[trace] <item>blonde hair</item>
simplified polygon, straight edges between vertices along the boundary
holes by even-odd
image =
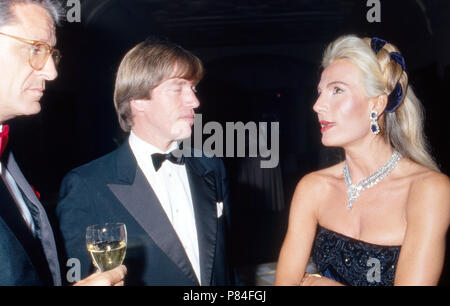
[[[347,35],[338,38],[327,47],[322,60],[322,66],[324,69],[337,60],[342,59],[348,60],[360,68],[362,72],[364,87],[368,97],[375,97],[383,94],[388,95],[393,91],[398,82],[401,86],[404,94],[403,100],[398,108],[392,112],[386,112],[382,115],[381,132],[387,143],[404,156],[424,166],[434,170],[439,171],[439,169],[429,152],[428,145],[423,131],[424,113],[421,103],[408,83],[408,75],[402,68],[400,64],[390,58],[390,52],[400,52],[397,47],[387,42],[377,54],[371,49],[371,38],[360,38],[354,35]]]
[[[181,78],[189,80],[196,84],[200,81],[203,76],[203,66],[200,60],[195,55],[179,46],[166,41],[152,40],[147,40],[140,43],[133,48],[125,55],[120,64],[116,77],[114,93],[114,104],[120,125],[125,132],[129,132],[133,124],[133,118],[130,105],[130,101],[136,99],[147,99],[151,98],[151,91],[167,79],[172,78]]]

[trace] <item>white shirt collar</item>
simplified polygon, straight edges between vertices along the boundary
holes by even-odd
[[[178,148],[178,143],[175,141],[171,144],[168,150],[164,152],[155,146],[147,142],[140,138],[135,134],[131,131],[129,138],[129,144],[134,155],[138,163],[141,168],[150,167],[154,170],[153,163],[151,163],[151,155],[155,153],[159,153],[166,154]]]

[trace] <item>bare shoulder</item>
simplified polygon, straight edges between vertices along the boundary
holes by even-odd
[[[306,174],[298,183],[295,191],[293,201],[296,202],[296,200],[303,199],[308,198],[306,199],[312,198],[316,200],[323,197],[333,190],[342,178],[343,176],[342,171],[343,163],[340,163],[333,166],[323,169]]]
[[[418,166],[416,171],[411,175],[412,179],[409,191],[407,210],[409,214],[416,212],[419,215],[428,214],[433,215],[437,218],[443,218],[447,219],[450,218],[450,180],[447,175],[429,169],[422,166]]]
[[[423,193],[426,195],[432,195],[430,194],[449,196],[450,194],[450,180],[448,176],[442,173],[437,172],[433,170],[420,166],[417,170],[412,176],[411,188],[410,189],[410,194],[419,193]]]
[[[337,180],[342,179],[342,173],[343,163],[340,163],[333,166],[323,169],[306,174],[299,182],[297,185],[297,189],[303,189],[307,188],[309,190],[315,191],[319,191],[323,192],[325,187],[331,183],[333,183]]]

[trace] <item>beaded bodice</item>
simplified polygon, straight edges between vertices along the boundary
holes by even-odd
[[[317,232],[312,253],[313,260],[320,274],[337,281],[345,285],[358,286],[389,286],[393,285],[396,268],[401,246],[385,246],[373,244],[352,238],[327,229],[318,225]]]

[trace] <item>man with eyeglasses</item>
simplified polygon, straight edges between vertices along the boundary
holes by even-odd
[[[56,67],[60,58],[59,51],[53,47],[56,45],[55,26],[59,20],[61,9],[56,0],[0,0],[0,7],[0,178],[0,285],[61,285],[62,281],[54,237],[45,210],[18,167],[11,152],[5,148],[8,138],[9,126],[4,122],[17,116],[37,114],[41,108],[39,102],[44,92],[46,82],[54,80],[57,76]],[[78,285],[122,285],[127,270],[123,265],[113,270],[101,273],[96,273],[79,282]]]

